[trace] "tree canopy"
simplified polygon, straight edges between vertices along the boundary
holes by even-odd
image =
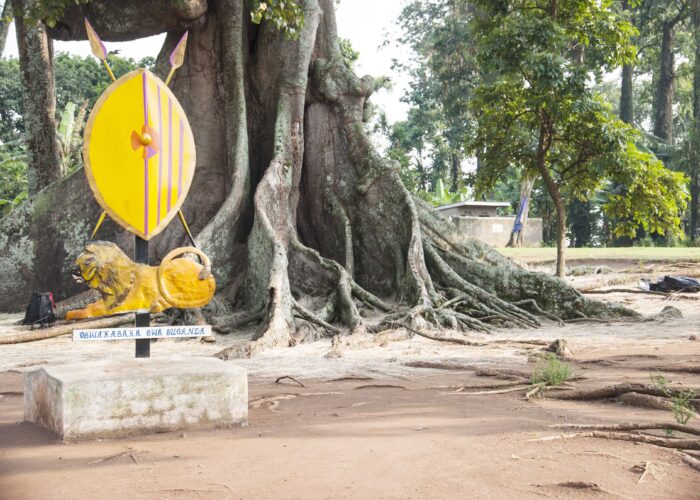
[[[554,231],[562,248],[568,232],[571,243],[591,244],[596,224],[610,231],[596,240],[603,243],[641,233],[663,235],[670,241],[682,238],[682,222],[687,196],[687,178],[659,163],[646,131],[617,118],[619,94],[612,79],[618,69],[659,55],[664,19],[680,24],[687,16],[685,6],[669,6],[666,2],[518,0],[455,2],[449,0],[411,1],[400,16],[405,36],[400,41],[412,48],[413,58],[405,69],[414,81],[404,99],[411,104],[407,120],[386,128],[390,155],[400,161],[404,177],[417,193],[434,189],[437,178],[447,179],[448,171],[440,162],[441,144],[459,144],[449,150],[475,159],[476,170],[466,175],[464,168],[452,173],[453,183],[470,184],[475,195],[492,196],[498,192],[517,196],[515,188],[504,189],[505,184],[535,177],[532,207],[537,215],[546,215],[549,203],[559,215],[559,228]],[[653,110],[659,107],[658,82],[650,80],[648,93],[641,87],[637,95],[648,100],[635,106],[638,116],[653,126]],[[448,130],[456,132],[459,141],[447,141]],[[589,210],[576,210],[577,203],[585,203]],[[567,212],[572,214],[572,226],[566,224]],[[544,190],[552,202],[539,198]],[[645,27],[642,35],[635,25]]]

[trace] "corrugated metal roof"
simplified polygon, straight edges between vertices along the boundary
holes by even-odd
[[[465,201],[436,207],[436,210],[443,210],[452,208],[463,207],[472,207],[476,208],[491,207],[508,207],[512,204],[508,202],[482,201],[474,201]]]

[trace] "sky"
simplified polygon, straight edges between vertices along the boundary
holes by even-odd
[[[407,105],[399,101],[408,83],[405,76],[392,72],[391,67],[393,58],[402,59],[402,50],[395,42],[379,49],[385,40],[395,40],[398,34],[397,19],[406,0],[341,0],[337,8],[337,19],[339,36],[349,39],[353,47],[360,55],[354,68],[358,76],[371,75],[375,77],[389,76],[394,84],[392,90],[381,90],[371,97],[372,102],[384,109],[391,123],[406,117]],[[120,50],[119,56],[137,59],[147,56],[157,57],[165,34],[128,42],[104,42],[109,51]],[[53,48],[57,52],[63,51],[82,56],[87,56],[91,54],[88,41],[61,42],[56,41]],[[10,29],[3,57],[17,56],[17,46],[13,23]]]

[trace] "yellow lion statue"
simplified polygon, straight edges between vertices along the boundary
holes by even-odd
[[[87,283],[89,287],[97,290],[101,295],[101,299],[81,309],[67,312],[66,319],[73,320],[95,317],[131,311],[147,311],[155,314],[169,308],[194,308],[204,306],[212,299],[216,287],[209,259],[201,250],[193,247],[178,248],[170,252],[157,267],[134,263],[121,249],[111,242],[97,241],[88,245],[76,261],[73,273],[76,280]],[[187,253],[196,254],[201,260],[202,264],[183,258],[175,259],[179,256]]]

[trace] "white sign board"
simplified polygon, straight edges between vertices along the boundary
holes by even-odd
[[[73,341],[114,340],[126,340],[160,338],[174,338],[193,337],[212,336],[212,330],[210,325],[198,325],[194,326],[159,326],[137,327],[121,327],[97,329],[73,330]]]
[[[500,234],[504,232],[504,228],[503,224],[494,223],[493,225],[492,223],[492,233],[496,234]]]

